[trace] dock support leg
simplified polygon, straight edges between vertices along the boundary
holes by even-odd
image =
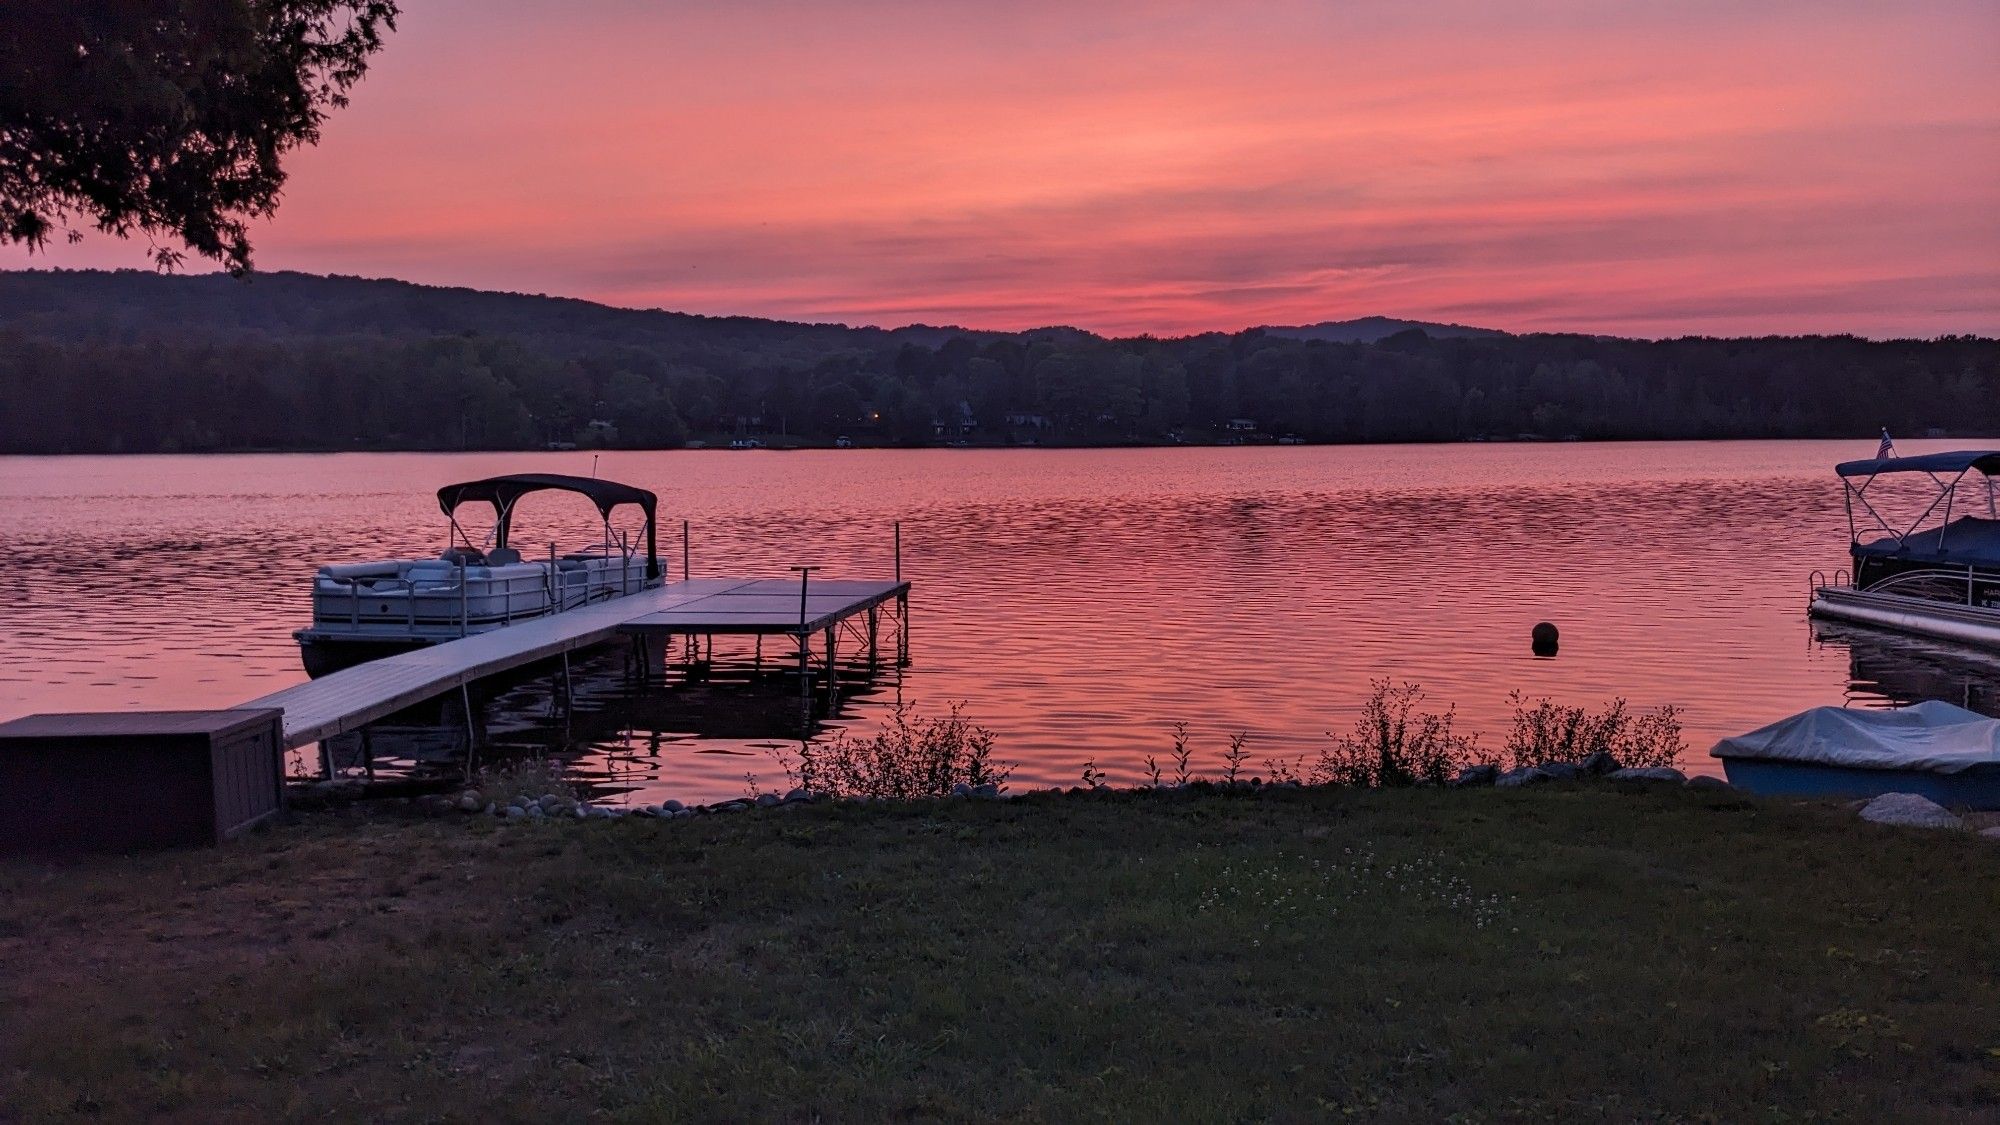
[[[910,661],[909,602],[907,592],[898,596],[898,661],[900,666],[907,667]]]
[[[827,676],[827,706],[830,716],[834,711],[837,694],[836,632],[835,627],[830,627],[825,630]]]
[[[462,682],[460,686],[461,700],[469,745],[476,741],[474,737],[474,714],[469,694],[469,686]]]
[[[466,775],[469,782],[475,773],[477,742],[474,725],[474,715],[469,694],[469,687],[464,683],[460,684],[461,700],[466,728]]]
[[[322,739],[319,744],[321,767],[324,780],[332,781],[334,777],[334,762],[332,748],[328,740]]]
[[[867,612],[867,632],[868,662],[871,669],[875,667],[878,661],[878,647],[879,606],[872,606]]]
[[[567,715],[573,712],[573,684],[570,663],[569,654],[566,649],[562,654],[562,702],[564,714]]]
[[[755,653],[753,667],[753,673],[761,673],[762,647],[762,634],[755,635]]]
[[[801,738],[809,737],[811,728],[811,691],[812,677],[810,673],[810,635],[802,631],[796,635],[798,647],[798,673],[800,685],[801,725]]]
[[[375,768],[371,733],[365,725],[358,733],[365,776],[371,781],[375,779]]]

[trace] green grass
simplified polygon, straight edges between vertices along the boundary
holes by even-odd
[[[215,851],[0,866],[0,1117],[379,1118],[1246,1120],[1397,1119],[1959,1119],[2000,1116],[2000,848],[1966,835],[1876,828],[1835,807],[1754,802],[1723,792],[1547,787],[1530,791],[1328,791],[798,808],[679,821],[500,824],[486,818],[319,815]]]

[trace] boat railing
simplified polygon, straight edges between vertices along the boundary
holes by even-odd
[[[349,626],[358,629],[364,624],[379,624],[394,618],[378,613],[364,613],[363,606],[366,601],[400,602],[402,624],[413,630],[420,626],[456,626],[461,636],[470,632],[473,600],[489,604],[498,600],[498,616],[503,625],[519,618],[538,617],[550,612],[554,602],[542,577],[522,574],[493,578],[473,578],[462,561],[455,566],[452,578],[414,579],[406,577],[372,577],[365,585],[356,579],[334,579],[346,587],[346,616]],[[324,617],[325,602],[316,594],[316,616]],[[489,608],[481,613],[482,620],[495,615]],[[471,583],[481,582],[481,589],[473,592]]]
[[[629,542],[616,542],[608,554],[591,553],[577,559],[583,565],[564,570],[552,543],[549,561],[539,574],[525,573],[486,577],[470,575],[466,562],[460,559],[448,574],[425,578],[405,576],[320,576],[336,588],[315,593],[315,618],[322,621],[345,619],[350,629],[399,623],[411,631],[434,635],[438,629],[452,629],[463,637],[472,631],[473,608],[478,607],[481,627],[538,617],[630,594],[645,585],[640,559]],[[379,600],[383,612],[370,612],[367,603]]]
[[[1963,569],[1936,567],[1907,571],[1889,577],[1867,588],[1866,592],[1924,597],[1920,594],[1907,594],[1910,589],[1928,584],[1933,589],[1942,593],[1947,586],[1953,587],[1953,596],[1969,606],[1977,605],[1977,591],[1980,583],[2000,584],[2000,573],[1982,570],[1968,563]],[[1942,600],[1934,596],[1925,600]],[[1962,595],[1958,592],[1962,584]]]
[[[1833,570],[1830,581],[1825,571],[1815,569],[1809,573],[1809,591],[1814,594],[1829,588],[1842,588],[1851,585],[1850,576],[1845,569]]]

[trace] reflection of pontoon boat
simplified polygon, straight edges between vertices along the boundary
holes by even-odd
[[[1810,612],[1816,615],[1986,646],[2000,647],[2000,510],[1996,509],[1994,476],[2000,475],[2000,451],[1962,451],[1848,462],[1836,467],[1843,481],[1851,534],[1852,578],[1838,571],[1830,583],[1814,575]],[[1876,510],[1868,488],[1881,476],[1904,473],[1925,475],[1938,489],[1935,498],[1913,521],[1900,529]],[[1974,471],[1983,485],[1985,516],[1958,514],[1961,487]]]
[[[382,561],[321,567],[313,582],[313,626],[295,632],[307,672],[314,677],[368,660],[499,628],[521,621],[658,586],[662,576],[656,548],[656,497],[652,492],[604,480],[553,474],[521,474],[450,485],[437,491],[438,504],[450,522],[447,549],[436,559]],[[509,543],[515,505],[526,493],[560,489],[582,494],[594,503],[604,524],[599,544],[559,556],[552,544],[546,558],[527,559]],[[454,516],[461,504],[490,503],[496,514],[487,550],[475,547]],[[610,523],[614,508],[636,505],[644,515],[644,554]]]
[[[1848,665],[1847,706],[1898,707],[1926,700],[1942,700],[1990,716],[2000,716],[2000,652],[1836,621],[1819,621],[1813,628],[1814,643],[1844,655]]]

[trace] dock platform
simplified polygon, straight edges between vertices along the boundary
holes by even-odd
[[[874,647],[881,607],[896,603],[899,650],[907,643],[907,580],[812,580],[802,593],[798,579],[700,578],[678,582],[368,662],[240,704],[241,708],[281,708],[285,748],[294,749],[351,732],[413,705],[491,676],[629,635],[643,642],[655,636],[701,637],[727,634],[791,637],[796,641],[802,674],[809,668],[813,635],[825,634],[830,675],[835,632],[853,618],[866,616],[866,643]]]

